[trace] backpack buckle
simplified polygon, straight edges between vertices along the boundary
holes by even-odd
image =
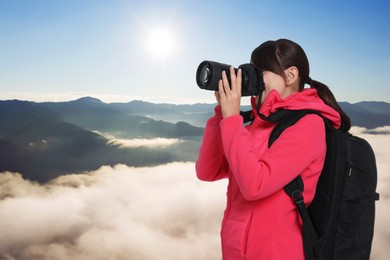
[[[295,190],[297,191],[293,191],[291,194],[292,199],[293,199],[296,204],[300,204],[303,203],[303,196],[301,191],[299,190]]]

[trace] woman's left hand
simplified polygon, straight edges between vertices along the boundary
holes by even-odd
[[[222,116],[225,118],[229,116],[235,115],[239,115],[240,113],[241,92],[242,86],[242,74],[241,69],[239,69],[237,75],[236,75],[233,67],[230,67],[230,74],[231,80],[230,85],[225,71],[222,72],[222,78],[219,82],[219,89],[220,103],[222,110]]]

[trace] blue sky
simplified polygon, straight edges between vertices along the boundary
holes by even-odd
[[[390,102],[389,80],[390,68],[390,1],[351,1],[268,0],[224,1],[202,0],[178,1],[84,0],[0,0],[0,99],[57,100],[68,100],[87,95],[97,97],[107,102],[139,99],[179,103],[212,102],[214,98],[212,92],[200,90],[195,83],[195,72],[199,63],[207,58],[236,66],[248,62],[251,51],[264,41],[286,38],[296,41],[304,48],[309,59],[311,68],[311,77],[328,85],[339,101],[357,102],[374,100]],[[150,45],[150,37],[154,37],[162,32],[167,32],[166,56],[157,55]],[[153,40],[160,43],[160,50],[164,50],[163,39]]]

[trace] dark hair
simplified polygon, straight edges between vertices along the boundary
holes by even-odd
[[[347,131],[350,129],[351,125],[350,117],[342,110],[328,86],[318,81],[311,79],[309,75],[310,73],[309,63],[306,54],[300,45],[290,40],[284,39],[280,39],[275,41],[266,41],[254,50],[251,55],[251,62],[257,66],[264,70],[270,71],[281,76],[286,80],[286,76],[284,70],[292,66],[297,67],[299,72],[299,91],[303,90],[305,84],[309,84],[311,88],[316,89],[320,98],[324,101],[324,103],[336,110],[340,115],[342,122],[340,129]]]

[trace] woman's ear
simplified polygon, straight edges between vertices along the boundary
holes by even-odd
[[[294,85],[298,83],[298,79],[299,71],[297,67],[293,66],[291,66],[285,70],[286,76],[286,82],[287,86],[289,86]]]

